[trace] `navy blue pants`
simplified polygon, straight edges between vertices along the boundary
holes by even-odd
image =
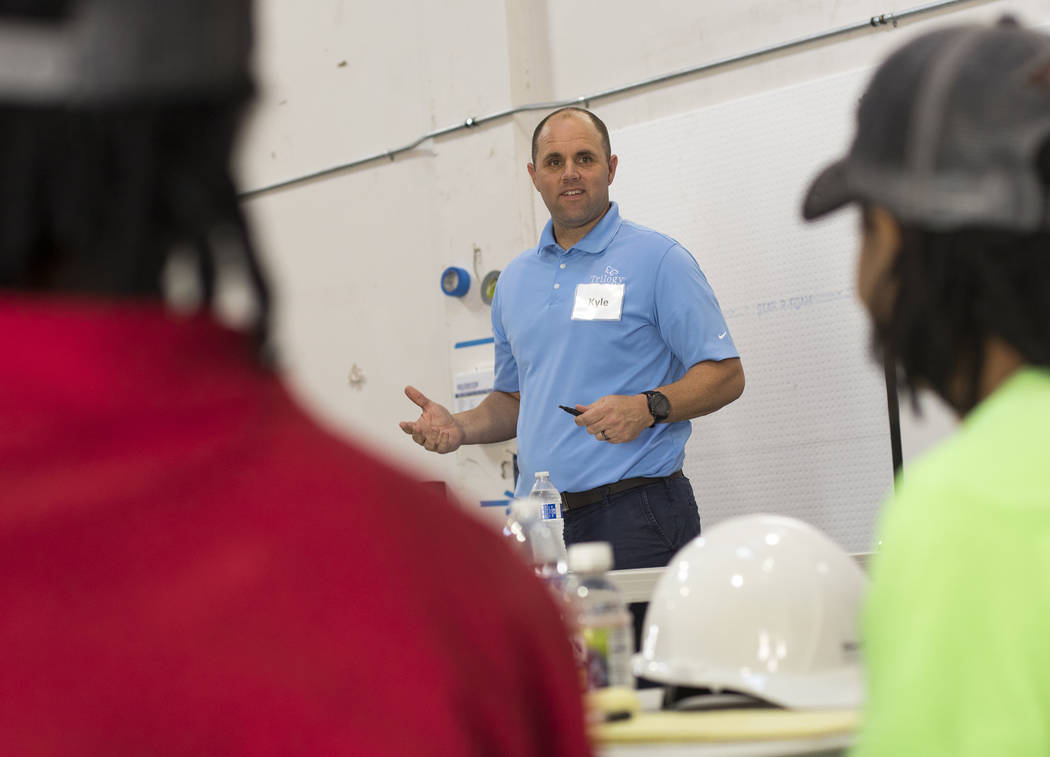
[[[701,526],[697,506],[688,477],[669,479],[605,497],[602,501],[579,508],[564,511],[564,538],[567,546],[577,542],[606,541],[613,545],[614,569],[664,567],[683,546],[701,533]],[[633,617],[636,650],[640,648],[646,603],[633,603],[628,605]]]
[[[615,570],[666,566],[677,551],[700,533],[701,527],[697,505],[688,478],[679,476],[605,497],[602,501],[579,508],[564,511],[564,536],[566,545],[590,541],[605,541],[612,544]]]

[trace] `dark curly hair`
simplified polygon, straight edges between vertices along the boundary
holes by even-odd
[[[898,285],[895,307],[888,323],[876,324],[875,347],[879,356],[889,356],[896,365],[898,383],[914,397],[917,389],[928,386],[964,414],[977,404],[987,338],[997,337],[1018,351],[1028,364],[1050,367],[1050,232],[1019,235],[992,229],[963,229],[946,234],[902,226],[902,244],[893,272]]]
[[[900,249],[891,274],[898,288],[892,314],[886,323],[875,323],[874,349],[879,358],[887,358],[895,366],[899,385],[910,393],[916,409],[916,390],[928,386],[964,415],[978,403],[987,339],[995,336],[1012,347],[1032,366],[1050,366],[1050,228],[1031,233],[1018,233],[992,228],[962,228],[948,232],[934,231],[902,223]],[[1039,151],[1036,161],[1050,207],[1050,140]]]

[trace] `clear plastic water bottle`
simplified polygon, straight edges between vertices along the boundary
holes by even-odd
[[[634,679],[631,670],[631,658],[633,651],[633,637],[631,617],[619,591],[606,575],[613,565],[611,545],[605,542],[586,542],[571,545],[568,550],[568,566],[570,574],[566,590],[575,611],[579,640],[580,663],[589,690],[611,687],[634,688]]]
[[[568,576],[567,557],[561,535],[553,526],[551,520],[536,520],[531,530],[531,542],[534,568],[538,576],[548,585],[563,612],[567,609],[568,601],[566,593]]]
[[[560,601],[565,602],[565,584],[567,576],[567,559],[561,533],[556,530],[551,520],[540,518],[541,510],[535,497],[513,499],[507,511],[507,519],[502,532],[512,544],[525,561],[532,565],[537,575],[547,583]]]
[[[549,472],[545,471],[535,472],[535,480],[529,495],[530,499],[534,501],[541,520],[547,522],[561,544],[561,549],[564,553],[563,526],[561,496],[550,480]]]
[[[535,480],[530,492],[529,496],[534,499],[539,507],[540,518],[544,520],[552,520],[560,518],[561,512],[561,499],[560,494],[550,481],[550,474],[546,471],[535,472]]]

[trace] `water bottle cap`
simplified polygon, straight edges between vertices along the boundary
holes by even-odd
[[[539,471],[535,473],[535,478],[545,477],[549,478],[550,474],[549,471]]]
[[[604,572],[610,570],[613,564],[613,554],[611,545],[607,542],[583,542],[570,545],[568,549],[568,567],[571,572],[584,573]]]

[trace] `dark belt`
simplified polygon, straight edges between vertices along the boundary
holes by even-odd
[[[563,510],[570,510],[582,507],[602,501],[605,497],[644,486],[683,477],[683,471],[679,470],[665,477],[635,477],[629,478],[581,492],[561,492]]]

